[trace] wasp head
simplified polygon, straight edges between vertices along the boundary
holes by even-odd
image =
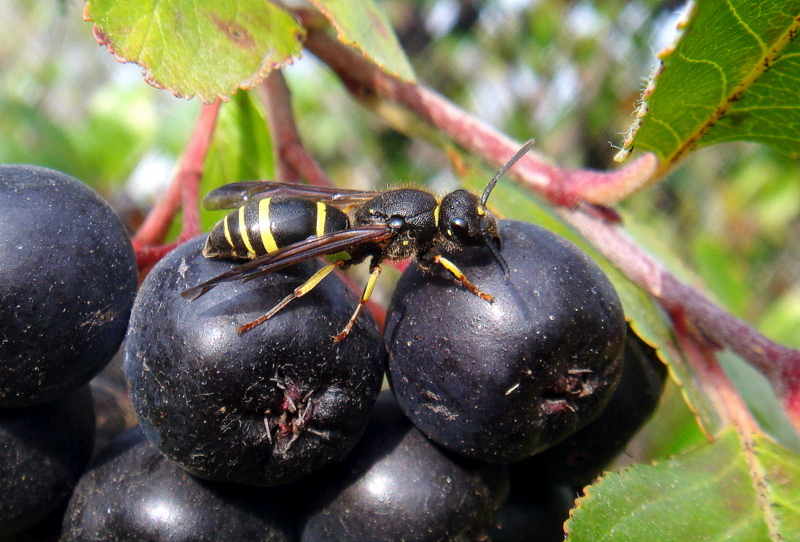
[[[508,266],[499,251],[501,241],[495,217],[489,212],[477,196],[466,190],[455,190],[443,198],[440,205],[439,216],[439,227],[440,231],[447,241],[459,247],[464,246],[469,247],[486,246],[491,252],[507,279],[509,278]]]
[[[496,220],[486,207],[486,201],[500,178],[518,161],[530,150],[534,142],[530,139],[505,163],[494,177],[487,185],[480,199],[473,194],[465,190],[457,190],[444,197],[439,207],[439,229],[447,241],[460,246],[473,246],[484,245],[489,249],[503,272],[505,279],[509,281],[510,275],[508,265],[500,253],[500,237]]]

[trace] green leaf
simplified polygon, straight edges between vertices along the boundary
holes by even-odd
[[[717,358],[738,391],[761,428],[777,442],[788,449],[800,454],[800,437],[788,419],[780,401],[766,377],[756,369],[732,352],[726,350],[718,353]]]
[[[646,91],[634,125],[625,141],[624,153],[633,148],[651,150],[661,157],[665,171],[688,152],[699,147],[725,141],[744,140],[763,143],[789,153],[800,152],[800,43],[794,39],[800,30],[800,0],[698,0],[683,30],[683,34],[676,46],[659,54],[663,64]]]
[[[567,524],[569,542],[632,541],[636,540],[684,542],[688,540],[753,542],[775,540],[797,540],[800,535],[800,514],[796,504],[800,498],[800,456],[781,447],[763,435],[741,435],[730,428],[714,442],[659,464],[634,466],[620,473],[612,473],[588,488],[586,496],[580,499]]]
[[[310,0],[314,5],[325,15],[337,31],[339,40],[356,48],[365,56],[386,72],[411,83],[415,80],[414,72],[387,19],[381,10],[370,0]]]
[[[742,317],[748,293],[742,286],[744,279],[744,272],[733,257],[729,253],[724,243],[718,239],[706,234],[707,235],[699,235],[692,240],[691,247],[695,264],[701,277],[717,299],[735,315]]]
[[[208,103],[217,98],[227,99],[239,88],[250,89],[271,70],[283,66],[300,53],[304,31],[291,15],[269,2],[262,0],[144,0],[138,1],[88,0],[85,9],[86,19],[95,23],[94,32],[97,40],[121,61],[137,63],[144,69],[146,80],[155,86],[166,88],[176,95],[189,98],[196,95]]]

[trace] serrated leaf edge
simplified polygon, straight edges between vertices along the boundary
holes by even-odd
[[[779,60],[782,52],[800,33],[800,15],[797,15],[783,33],[771,44],[761,43],[763,54],[743,79],[728,95],[722,97],[713,114],[696,128],[694,132],[680,144],[672,154],[661,160],[659,166],[652,179],[659,179],[687,154],[696,148],[704,134],[715,125],[755,82]],[[677,52],[677,45],[673,45],[658,54],[659,62],[644,91],[635,112],[636,119],[627,131],[622,149],[615,158],[621,162],[632,152],[635,136],[642,124],[642,120],[648,113],[647,97],[656,89],[658,76],[665,68],[664,59]],[[737,19],[741,20],[732,4],[727,2]],[[749,31],[746,23],[742,22],[742,26]],[[693,16],[694,8],[688,15]]]
[[[267,62],[268,52],[263,55],[259,66],[252,75],[238,84],[237,88],[229,92],[219,92],[211,98],[200,93],[190,94],[184,94],[175,89],[166,86],[160,83],[153,77],[151,69],[147,63],[140,61],[127,59],[116,51],[113,41],[99,25],[95,23],[89,12],[90,5],[87,1],[84,5],[83,14],[84,21],[92,23],[92,32],[95,39],[98,44],[105,47],[110,54],[121,64],[135,64],[141,68],[144,81],[151,86],[160,90],[167,90],[176,97],[189,100],[196,97],[206,104],[212,103],[218,99],[224,102],[228,102],[237,90],[251,90],[271,72],[277,69],[281,69],[294,63],[294,57],[290,56],[283,62]],[[306,33],[301,26],[300,31],[295,31],[294,38],[301,44],[305,41]],[[301,50],[297,58],[302,54]]]
[[[352,47],[358,51],[366,58],[375,64],[385,72],[404,82],[411,83],[416,82],[413,70],[410,64],[405,57],[405,53],[398,43],[398,49],[403,56],[408,71],[407,75],[402,74],[397,71],[393,70],[370,55],[370,53],[357,43],[349,38],[344,28],[338,21],[332,12],[323,3],[316,0],[309,0],[325,17],[337,32],[337,39],[341,42]],[[379,21],[386,29],[386,30],[394,35],[393,29],[383,20]]]
[[[783,542],[784,538],[780,531],[781,525],[776,515],[774,507],[777,503],[771,496],[770,484],[766,470],[759,457],[759,449],[764,446],[756,441],[760,439],[774,443],[773,439],[761,432],[745,430],[734,424],[733,428],[742,447],[744,459],[747,465],[754,488],[756,500],[771,541],[776,542]],[[608,480],[608,474],[622,478],[627,472],[639,471],[643,468],[652,467],[680,459],[683,453],[668,460],[657,462],[653,462],[648,465],[641,464],[628,466],[618,471],[607,473],[596,480],[591,485],[584,487],[584,495],[575,500],[575,506],[570,512],[569,518],[564,525],[565,533],[570,534],[569,524],[574,520],[574,511],[578,509],[585,500],[598,497],[601,486]],[[700,447],[714,445],[712,440]],[[692,453],[700,449],[694,448],[684,453]]]

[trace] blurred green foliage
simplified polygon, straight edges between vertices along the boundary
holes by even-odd
[[[521,141],[535,137],[537,151],[568,167],[613,168],[614,145],[620,145],[657,49],[676,22],[676,2],[648,0],[561,1],[387,0],[379,4],[388,13],[420,81]],[[80,0],[49,2],[0,0],[5,23],[0,39],[0,162],[31,162],[65,171],[96,187],[124,212],[145,210],[166,181],[190,133],[200,105],[148,87],[136,66],[119,64],[92,39],[91,25],[82,21]],[[626,200],[619,207],[629,229],[647,249],[742,318],[754,323],[763,333],[787,345],[800,348],[800,162],[759,145],[737,143],[714,146],[692,154],[660,184]],[[441,193],[459,183],[441,149],[422,138],[403,135],[354,101],[324,66],[308,54],[285,70],[301,135],[307,146],[336,183],[358,188],[419,184]],[[253,96],[240,94],[224,106],[203,187],[270,175],[272,161],[267,128],[260,121],[260,108]],[[634,447],[644,458],[675,453],[703,439],[676,390]],[[206,228],[216,218],[204,218]]]

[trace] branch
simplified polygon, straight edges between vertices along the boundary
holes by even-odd
[[[716,344],[728,347],[763,373],[770,381],[796,428],[800,431],[800,352],[774,343],[667,272],[618,228],[601,217],[578,210],[568,210],[582,201],[602,205],[618,201],[647,184],[658,166],[656,157],[649,152],[627,166],[612,172],[562,169],[529,152],[509,173],[549,202],[562,207],[562,216],[624,273],[657,300],[672,314],[683,314],[704,336]],[[520,147],[518,143],[464,111],[438,94],[417,84],[405,83],[386,74],[359,54],[320,31],[310,30],[307,37],[306,47],[335,71],[350,91],[360,100],[377,99],[398,103],[451,137],[460,145],[498,167]]]
[[[457,106],[440,95],[420,85],[401,81],[385,73],[358,53],[335,40],[322,31],[311,29],[308,33],[305,44],[308,49],[332,68],[355,97],[367,101],[371,96],[397,103],[412,111],[429,123],[448,135],[461,146],[472,153],[483,157],[497,169],[520,148],[520,144],[477,118],[469,115]],[[529,153],[517,163],[510,175],[519,180],[523,179],[545,199],[556,205],[571,207],[581,201],[602,205],[616,202],[647,184],[657,165],[657,157],[648,153],[626,166],[612,172],[585,170],[567,170],[559,168],[540,155]]]
[[[292,109],[290,92],[286,84],[282,71],[274,69],[257,88],[258,95],[264,105],[272,139],[274,156],[276,168],[276,180],[283,182],[297,182],[301,176],[313,185],[331,186],[331,182],[323,170],[308,153],[303,145],[297,128]]]
[[[179,168],[166,191],[156,203],[132,239],[137,258],[137,263],[140,270],[144,270],[150,267],[168,252],[183,242],[199,234],[201,230],[200,226],[198,200],[199,196],[199,184],[202,177],[204,163],[211,141],[220,105],[219,100],[211,104],[202,106],[199,117],[184,154],[181,159]],[[175,242],[166,245],[162,244],[179,208],[183,208],[183,223],[181,232]]]

